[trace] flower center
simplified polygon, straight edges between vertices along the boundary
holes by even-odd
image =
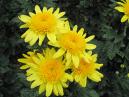
[[[94,68],[94,66],[90,63],[85,62],[84,58],[83,60],[82,58],[80,61],[80,64],[78,68],[75,68],[74,66],[74,73],[78,74],[79,76],[80,74],[84,75],[84,76],[89,74],[93,72]]]
[[[40,72],[41,76],[47,80],[49,82],[56,82],[60,80],[64,74],[65,73],[63,64],[61,62],[54,59],[52,60],[47,60],[45,63],[41,64],[40,68]]]
[[[129,16],[129,3],[125,3],[127,4],[124,4],[124,8],[125,14]]]
[[[66,33],[59,39],[59,43],[63,48],[67,49],[70,53],[75,54],[83,51],[84,49],[85,51],[85,39],[81,36],[76,33],[76,32],[71,31],[67,33]]]
[[[31,22],[29,25],[30,25],[30,29],[34,30],[36,32],[41,34],[44,33],[48,33],[52,32],[55,28],[57,21],[56,23],[56,18],[55,17],[52,13],[46,12],[42,13],[38,13],[32,17]]]

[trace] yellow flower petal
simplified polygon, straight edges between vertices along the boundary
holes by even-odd
[[[29,13],[29,14],[31,17],[35,15],[34,13],[30,12]]]
[[[63,89],[60,83],[58,83],[57,86],[59,94],[62,96],[64,95]]]
[[[81,82],[79,82],[82,87],[86,87],[87,79],[88,78],[84,78],[79,81]]]
[[[73,28],[73,31],[77,32],[77,30],[78,26],[76,24]]]
[[[124,4],[121,2],[116,2],[117,4],[122,5]]]
[[[30,31],[27,31],[29,32],[26,32],[26,36],[25,34],[20,37],[24,37],[25,35],[25,42],[29,42],[33,37],[29,35],[34,32]]]
[[[102,74],[96,71],[94,73],[89,76],[88,77],[92,80],[96,82],[98,82],[102,80],[100,79],[104,76]]]
[[[39,37],[39,43],[38,41],[39,46],[41,46],[44,40],[45,36],[41,35],[37,36]]]
[[[86,48],[90,50],[97,48],[96,47],[96,45],[92,44],[86,44]]]
[[[25,54],[21,54],[26,58],[31,58],[27,55]]]
[[[126,15],[125,15],[121,18],[121,22],[125,22],[129,17]]]
[[[40,64],[41,61],[37,58],[39,57],[33,56],[32,57],[33,61],[37,64]]]
[[[87,54],[91,56],[92,55],[92,51],[88,51]]]
[[[38,36],[36,35],[31,36],[33,37],[29,44],[30,44],[30,46],[34,45],[38,39]]]
[[[116,7],[114,8],[120,12],[124,12],[124,8],[121,6],[122,7],[118,6],[120,7]]]
[[[40,85],[42,83],[40,82],[42,81],[36,80],[31,84],[31,88],[34,88]]]
[[[26,69],[30,67],[28,65],[24,65],[19,68],[21,69]]]
[[[81,77],[80,75],[75,75],[75,81],[78,82],[80,81]]]
[[[67,52],[66,54],[66,58],[67,62],[66,60],[66,66],[68,66],[71,62],[71,54]]]
[[[46,88],[44,84],[41,84],[39,87],[39,94],[40,94],[45,91]]]
[[[56,15],[59,13],[60,9],[58,7],[54,13]]]
[[[93,36],[90,36],[84,40],[87,42],[88,42],[94,39],[95,35],[91,35]]]
[[[48,11],[48,12],[53,13],[54,8],[53,10],[53,8],[49,8]]]
[[[26,75],[29,76],[33,74],[35,72],[33,70],[29,68],[26,72]]]
[[[104,64],[100,64],[96,63],[95,65],[96,69],[100,69],[103,65]]]
[[[41,13],[42,12],[39,6],[37,4],[35,7],[35,12],[37,13]]]
[[[39,59],[41,60],[45,60],[45,59],[42,54],[38,53],[37,54]]]
[[[51,95],[53,88],[53,84],[49,83],[47,83],[46,88],[46,96],[49,97]]]
[[[68,74],[67,72],[65,75],[67,79],[71,81],[72,83],[73,79],[72,75]]]
[[[63,82],[62,82],[61,81],[62,86],[66,88],[69,86],[65,83]]]
[[[17,62],[25,63],[29,62],[27,59],[21,58],[17,60],[19,61]]]
[[[30,32],[32,31],[28,30],[23,34],[22,34],[21,38],[23,38],[27,36],[25,35],[32,33]]]
[[[60,49],[55,53],[53,57],[56,58],[58,58],[62,56],[65,52],[65,50],[61,48],[62,49]]]
[[[79,57],[77,56],[72,55],[73,64],[74,64],[76,68],[79,66]]]
[[[84,33],[82,37],[86,38],[84,37],[86,37],[86,32],[85,35]]]
[[[33,63],[29,63],[29,62],[25,64],[29,65],[29,67],[33,67],[35,70],[37,67],[37,65]]]
[[[78,32],[79,35],[82,36],[84,31],[84,28],[81,28]]]
[[[65,12],[62,12],[58,14],[58,18],[59,18],[65,15]]]
[[[37,79],[38,78],[34,75],[31,75],[27,77],[27,81],[33,81]]]
[[[67,21],[64,23],[68,31],[69,29],[70,31],[70,26],[69,21]]]
[[[25,23],[30,22],[30,18],[31,19],[29,16],[25,15],[20,15],[18,18]]]
[[[97,54],[95,54],[91,57],[93,58],[93,62],[96,62],[97,60]]]
[[[28,25],[26,24],[24,24],[19,27],[21,28],[28,28]]]
[[[55,42],[49,41],[48,44],[52,46],[59,47],[60,47],[59,43],[57,41]]]
[[[56,85],[53,86],[53,91],[56,96],[60,95],[58,93],[58,89]]]
[[[48,39],[54,43],[56,42],[56,35],[54,33],[50,33],[48,34],[47,35]]]
[[[45,6],[43,9],[43,12],[46,12],[47,10],[47,8]]]

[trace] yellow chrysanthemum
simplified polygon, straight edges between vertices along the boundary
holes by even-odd
[[[56,58],[60,57],[61,56],[66,52],[66,57],[67,63],[65,64],[69,65],[71,61],[72,62],[76,65],[77,68],[79,64],[79,63],[80,56],[84,56],[83,55],[86,49],[89,50],[95,49],[96,47],[97,46],[93,44],[89,44],[88,42],[93,39],[94,39],[95,36],[93,35],[87,38],[85,38],[86,36],[86,34],[84,34],[84,30],[82,27],[78,32],[77,29],[77,25],[73,27],[73,30],[70,29],[69,24],[70,23],[66,22],[65,27],[68,29],[65,32],[57,37],[57,41],[54,43],[53,44],[50,40],[49,44],[60,48],[54,56]]]
[[[121,18],[121,22],[124,22],[129,19],[129,0],[121,0],[121,2],[115,2],[119,5],[118,6],[114,8],[120,12],[124,13],[125,15]]]
[[[65,18],[62,18],[63,15],[64,17],[65,12],[60,12],[59,14],[59,8],[56,9],[56,11],[52,11],[55,9],[51,8],[47,9],[45,6],[42,11],[38,5],[35,6],[35,11],[36,13],[35,14],[31,12],[29,12],[29,15],[31,16],[23,15],[19,16],[19,19],[26,24],[21,25],[20,28],[28,28],[28,30],[20,37],[25,38],[25,42],[29,42],[30,45],[34,45],[38,39],[39,39],[39,40],[38,44],[41,45],[45,37],[46,34],[48,38],[48,39],[54,41],[55,41],[56,37],[55,34],[61,32],[59,31],[63,29],[63,27]]]
[[[89,53],[86,53],[84,58],[81,58],[79,67],[77,68],[76,69],[73,65],[72,71],[73,70],[72,74],[74,79],[76,79],[74,80],[82,86],[82,87],[86,87],[87,79],[88,78],[96,82],[102,81],[101,80],[101,79],[103,76],[104,75],[100,73],[96,70],[103,66],[103,64],[100,64],[96,63],[97,57],[97,55],[96,54],[92,55],[92,52],[87,52]]]
[[[56,96],[62,95],[61,96],[65,95],[64,94],[63,90],[63,86],[65,88],[69,86],[65,83],[69,80],[72,81],[73,79],[71,75],[65,72],[66,70],[64,63],[64,60],[63,62],[62,58],[55,59],[51,56],[55,54],[55,50],[53,49],[45,49],[47,50],[42,53],[28,52],[28,55],[23,54],[24,58],[21,58],[17,60],[20,62],[25,64],[22,67],[21,65],[21,69],[27,69],[27,79],[28,81],[32,81],[32,83],[31,88],[35,88],[35,87],[39,86],[39,94],[40,94],[46,90],[46,96],[48,97],[52,94],[52,90]]]

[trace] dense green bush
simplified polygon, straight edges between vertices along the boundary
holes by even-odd
[[[27,43],[26,45],[20,37],[24,30],[19,29],[20,22],[17,17],[21,14],[26,14],[30,11],[33,11],[35,4],[42,6],[40,7],[45,6],[49,7],[51,6],[56,8],[60,7],[62,11],[66,11],[68,17],[72,25],[76,24],[80,26],[78,27],[83,27],[87,30],[87,34],[90,35],[95,34],[96,36],[93,43],[97,45],[97,49],[93,50],[99,54],[99,58],[98,62],[105,64],[101,70],[104,75],[105,75],[101,82],[97,83],[93,83],[89,80],[86,88],[82,88],[74,84],[70,84],[70,87],[67,89],[65,89],[65,97],[122,97],[129,97],[129,78],[127,78],[127,73],[129,72],[129,68],[128,64],[129,60],[129,35],[128,31],[129,31],[128,23],[121,23],[120,20],[122,14],[114,10],[116,0],[0,0],[0,97],[44,97],[44,95],[37,96],[37,89],[31,90],[30,87],[30,83],[27,82],[23,71],[19,70],[19,64],[16,60],[25,52],[34,48],[39,48],[36,46],[30,47]],[[121,68],[121,64],[125,64],[125,66]]]

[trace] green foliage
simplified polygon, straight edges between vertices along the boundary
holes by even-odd
[[[30,89],[30,83],[27,82],[25,76],[21,70],[18,69],[20,65],[17,61],[18,58],[22,56],[20,55],[33,48],[37,48],[37,46],[29,47],[28,44],[24,43],[20,36],[24,31],[24,30],[19,29],[20,22],[17,17],[21,14],[28,14],[29,11],[34,11],[35,4],[39,4],[41,7],[44,6],[51,7],[49,6],[56,7],[60,7],[62,11],[66,11],[68,17],[72,25],[76,24],[80,27],[84,27],[88,35],[96,34],[96,38],[92,42],[97,45],[97,49],[94,50],[94,52],[98,53],[98,62],[104,63],[104,67],[100,71],[105,75],[101,83],[92,83],[88,79],[88,84],[86,88],[82,88],[76,85],[76,83],[70,85],[69,89],[65,89],[65,93],[64,97],[121,97],[129,97],[129,80],[126,75],[129,71],[129,65],[128,67],[129,59],[129,35],[128,31],[129,31],[128,23],[120,23],[120,19],[122,14],[114,10],[115,4],[115,0],[1,0],[0,3],[0,60],[0,97],[45,97],[44,94],[38,96],[37,92],[37,88],[33,90]],[[120,64],[126,64],[125,68],[120,68]],[[55,97],[54,95],[51,97]],[[45,45],[42,46],[45,47]]]

